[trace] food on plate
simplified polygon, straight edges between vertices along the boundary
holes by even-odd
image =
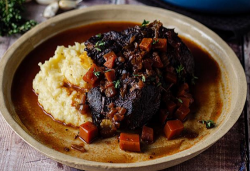
[[[111,131],[109,126],[113,124],[112,120],[106,117],[102,117],[100,125],[96,124],[93,130],[98,129],[98,135],[91,129],[81,129],[80,126],[90,122],[93,125],[91,110],[87,97],[92,88],[99,88],[101,80],[113,82],[117,86],[122,85],[122,82],[117,82],[118,78],[115,71],[116,61],[120,56],[115,52],[103,56],[113,58],[115,53],[117,57],[114,64],[112,61],[106,66],[100,67],[98,63],[94,62],[84,49],[88,47],[82,42],[87,42],[93,36],[99,37],[104,34],[113,31],[120,33],[129,28],[141,27],[141,24],[128,22],[113,22],[100,22],[91,24],[68,30],[50,38],[42,43],[33,50],[27,56],[21,63],[13,79],[11,97],[17,114],[23,125],[32,136],[38,141],[50,148],[65,154],[90,161],[121,163],[130,163],[150,160],[174,154],[187,149],[199,142],[212,132],[206,126],[212,127],[212,120],[219,124],[218,118],[224,108],[221,97],[225,93],[222,88],[221,73],[218,63],[212,58],[210,54],[199,45],[195,43],[189,38],[181,37],[192,53],[195,62],[194,75],[188,83],[188,93],[191,94],[194,101],[189,103],[182,97],[178,97],[183,93],[187,93],[187,85],[183,84],[181,91],[177,91],[177,97],[172,100],[164,106],[160,105],[159,109],[149,122],[138,128],[130,129],[123,128],[124,122],[119,129]],[[51,112],[46,111],[43,106],[39,101],[38,95],[32,87],[34,79],[39,72],[41,67],[36,64],[41,63],[48,66],[44,79],[51,78],[54,82],[55,78],[49,75],[57,72],[56,76],[61,76],[63,70],[59,70],[55,64],[47,64],[51,57],[56,56],[55,51],[58,48],[63,48],[64,54],[59,58],[64,60],[60,66],[72,65],[76,67],[70,73],[76,73],[79,65],[82,73],[78,75],[80,81],[73,82],[77,79],[68,74],[67,79],[59,79],[61,83],[50,82],[51,84],[46,83],[53,96],[57,91],[54,87],[67,90],[67,99],[71,93],[81,92],[82,97],[74,96],[82,100],[75,103],[70,103],[70,108],[77,112],[70,115],[64,115],[65,106],[56,109],[61,111],[56,119]],[[177,118],[169,118],[166,112],[175,114],[181,104],[188,106],[190,111],[187,118],[182,123],[184,127],[179,136],[176,127],[170,127],[169,132],[172,133],[172,138],[168,139],[166,131],[166,121],[177,120]],[[135,134],[139,139],[136,144],[136,148],[130,146],[131,142],[125,142],[125,146],[120,144],[120,140],[124,141],[123,134]],[[93,70],[92,74],[99,76],[94,87],[92,84],[86,83],[85,79],[93,78],[91,72],[86,75],[92,66],[96,66]],[[89,62],[86,67],[79,63],[80,56],[85,54]],[[144,84],[148,81],[147,75],[145,77],[135,75],[131,78],[139,80]],[[87,118],[80,122],[72,122],[80,114]],[[122,112],[126,111],[118,106],[109,105],[113,110]],[[56,101],[50,96],[47,101],[54,104],[51,108],[56,108]],[[66,56],[70,56],[73,58],[65,63]],[[179,116],[185,116],[185,112],[180,111]],[[181,71],[183,67],[177,66],[176,70]],[[146,50],[150,50],[145,46],[140,46]],[[102,41],[97,44],[102,47]],[[171,79],[171,74],[165,74]],[[167,88],[161,92],[161,97]],[[150,24],[142,24],[146,27]],[[171,46],[167,41],[167,47]],[[77,61],[78,65],[72,61]],[[64,117],[64,121],[59,119]],[[159,41],[155,40],[154,44]],[[195,80],[195,84],[191,83]],[[175,89],[173,85],[171,89]],[[101,95],[105,96],[105,92]],[[107,68],[111,66],[114,68]],[[70,101],[74,100],[69,98]]]
[[[121,32],[111,31],[106,33],[94,35],[83,44],[76,43],[75,46],[70,46],[66,48],[60,45],[57,49],[54,56],[43,64],[39,63],[41,70],[36,76],[33,82],[33,87],[35,92],[38,96],[38,100],[40,104],[46,112],[52,115],[54,119],[69,125],[80,126],[80,136],[85,142],[90,143],[99,135],[104,138],[112,137],[121,131],[141,129],[142,140],[153,143],[153,139],[154,130],[149,126],[154,118],[161,118],[157,121],[163,125],[165,136],[169,139],[180,136],[184,127],[183,122],[187,119],[190,112],[189,106],[195,101],[189,91],[189,86],[194,78],[194,59],[190,51],[174,31],[175,30],[165,28],[160,21],[155,21],[149,24],[145,19],[141,26],[131,27]],[[131,151],[140,151],[140,147],[139,134],[131,134],[121,133],[120,138],[120,145],[121,149]],[[92,118],[92,124],[89,114],[90,111]]]

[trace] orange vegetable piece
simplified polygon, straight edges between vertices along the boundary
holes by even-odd
[[[115,56],[113,56],[109,58],[104,64],[104,66],[106,66],[108,68],[112,69],[114,67],[115,61],[117,57]]]
[[[178,91],[177,96],[184,96],[185,92],[189,90],[189,87],[187,83],[183,83],[185,84],[181,85]]]
[[[153,38],[143,38],[139,46],[141,50],[149,52],[151,49],[153,40],[151,39]]]
[[[107,80],[111,82],[115,80],[115,70],[112,69],[112,70],[105,72],[105,76]]]
[[[142,140],[148,142],[148,143],[152,143],[154,140],[154,133],[153,129],[144,125],[142,129],[142,133],[141,138]]]
[[[80,125],[79,135],[85,142],[89,144],[90,143],[98,136],[98,129],[93,123],[88,121],[88,122],[83,123],[85,124]]]
[[[103,54],[103,58],[107,61],[111,58],[113,57],[117,58],[116,54],[112,51],[108,53],[104,55]]]
[[[95,84],[98,79],[98,78],[94,73],[94,72],[98,72],[100,71],[98,67],[94,64],[92,66],[83,77],[83,80],[88,83],[92,85],[96,85]]]
[[[169,101],[166,105],[167,112],[168,111],[171,115],[173,113],[177,106],[173,101]]]
[[[190,99],[188,98],[182,97],[177,98],[181,100],[181,101],[182,102],[178,101],[178,106],[185,105],[183,106],[189,107],[190,101]]]
[[[164,131],[165,135],[169,140],[174,138],[180,135],[184,128],[184,127],[183,123],[179,120],[169,120],[171,121],[167,121],[166,126],[165,124]]]
[[[135,152],[140,152],[140,139],[138,134],[125,133],[121,133],[120,136],[120,140],[119,145],[122,150],[130,151]]]
[[[155,42],[153,45],[153,49],[156,49],[162,51],[167,51],[167,39],[161,38],[155,38],[154,37],[153,42]]]
[[[175,115],[179,120],[184,121],[186,120],[184,119],[186,119],[188,114],[190,113],[190,109],[184,105],[182,105],[176,110]]]

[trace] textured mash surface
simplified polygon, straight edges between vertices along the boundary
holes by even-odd
[[[65,82],[71,84],[80,88],[86,88],[87,86],[86,82],[83,81],[83,75],[88,71],[93,61],[89,58],[84,50],[85,46],[84,44],[75,43],[75,45],[67,47],[62,46],[58,46],[53,57],[52,57],[47,61],[43,64],[39,63],[40,68],[40,72],[38,73],[33,81],[33,88],[35,92],[38,96],[38,101],[45,111],[53,116],[55,120],[61,121],[66,124],[70,124],[74,126],[78,126],[83,123],[87,121],[91,121],[91,117],[81,114],[72,104],[73,101],[80,102],[80,100],[76,90],[70,91],[65,87],[63,86]]]

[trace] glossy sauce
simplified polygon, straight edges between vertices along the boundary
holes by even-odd
[[[208,53],[202,49],[196,44],[189,40],[183,38],[183,40],[193,53],[195,60],[195,75],[199,78],[196,83],[191,89],[195,102],[192,106],[192,113],[185,125],[186,131],[183,137],[168,141],[165,137],[161,136],[157,139],[155,143],[151,145],[142,147],[143,153],[137,153],[125,152],[119,149],[118,144],[117,137],[102,140],[100,139],[89,145],[76,138],[78,133],[78,129],[67,126],[54,121],[48,116],[44,114],[44,112],[38,105],[37,97],[32,89],[32,82],[39,70],[38,63],[41,62],[43,63],[51,57],[52,57],[57,46],[62,45],[72,45],[76,42],[82,42],[88,39],[95,34],[106,32],[111,30],[120,31],[125,29],[130,26],[134,26],[136,23],[124,22],[106,22],[102,23],[97,23],[69,30],[53,37],[41,44],[28,55],[23,61],[16,72],[13,82],[12,89],[12,99],[15,109],[23,124],[30,132],[32,136],[42,143],[58,151],[74,156],[88,160],[107,162],[133,162],[149,160],[172,154],[189,148],[210,132],[205,127],[197,121],[204,119],[211,119],[215,121],[220,115],[222,110],[223,104],[219,94],[219,88],[221,80],[221,72],[216,61],[212,59]],[[78,151],[71,148],[72,144],[85,148],[84,152]]]

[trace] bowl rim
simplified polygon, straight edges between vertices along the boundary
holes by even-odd
[[[73,167],[77,167],[81,164],[83,169],[91,169],[95,168],[107,170],[108,169],[122,169],[127,170],[140,167],[147,169],[148,167],[158,169],[164,167],[164,163],[171,161],[175,165],[191,158],[197,155],[212,145],[228,132],[238,119],[244,106],[247,92],[247,86],[245,74],[238,58],[230,47],[217,35],[212,31],[203,25],[190,18],[174,12],[156,7],[140,6],[140,8],[135,5],[98,5],[94,6],[81,9],[75,10],[61,14],[38,25],[23,35],[6,51],[0,62],[0,110],[5,120],[10,126],[14,132],[18,135],[27,143],[38,151],[55,160]],[[223,122],[219,129],[213,134],[215,136],[208,136],[205,140],[210,143],[199,146],[195,145],[190,148],[172,155],[146,161],[133,163],[107,163],[90,161],[67,155],[50,148],[37,141],[20,126],[11,115],[6,106],[5,98],[6,94],[3,90],[4,86],[3,78],[5,67],[14,50],[18,48],[18,46],[25,42],[27,37],[29,38],[33,35],[52,23],[65,20],[68,18],[84,13],[101,10],[111,10],[109,9],[124,10],[129,10],[130,12],[147,11],[151,13],[160,13],[163,15],[169,15],[192,25],[199,29],[198,31],[202,31],[207,38],[216,38],[216,43],[226,51],[230,60],[232,60],[237,71],[238,81],[241,80],[241,86],[239,86],[239,92],[238,99],[235,106],[239,106],[233,109],[234,116],[230,116],[230,122],[227,121]],[[214,134],[219,131],[219,134]],[[183,161],[178,162],[179,159]]]

